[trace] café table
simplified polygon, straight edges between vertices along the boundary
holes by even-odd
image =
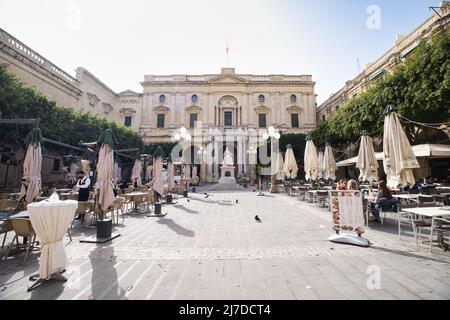
[[[62,276],[68,264],[68,260],[63,242],[63,238],[73,220],[74,215],[78,205],[77,201],[72,200],[62,201],[58,200],[54,201],[49,200],[45,201],[30,203],[27,208],[32,226],[37,236],[41,241],[42,249],[39,261],[39,273],[30,277],[30,280],[35,281],[32,286],[27,289],[31,291],[46,281],[52,279],[60,281],[68,280]]]
[[[137,199],[135,198],[141,197],[147,195],[146,193],[135,191],[136,192],[126,193],[125,195],[130,197],[132,202],[134,203],[134,209],[131,211],[139,211],[138,204],[135,200]]]
[[[429,195],[417,194],[402,194],[398,195],[393,195],[394,199],[395,198],[403,200],[407,200],[405,201],[410,204],[411,200],[415,200],[419,199],[419,195],[421,197],[426,197],[430,198],[434,196]]]
[[[434,226],[435,218],[444,217],[450,217],[450,206],[445,206],[447,207],[427,207],[405,208],[401,210],[409,213],[419,216],[430,218],[432,219],[431,223],[432,227]],[[439,239],[438,241],[443,247],[443,242],[444,240],[442,236],[439,242]],[[430,233],[430,247],[431,249],[432,241],[432,233]]]

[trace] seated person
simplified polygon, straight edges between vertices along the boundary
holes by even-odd
[[[347,182],[343,179],[341,179],[338,183],[336,189],[337,190],[347,190]]]
[[[358,184],[356,180],[352,179],[349,182],[348,180],[347,186],[347,190],[359,190]]]
[[[372,202],[371,209],[372,213],[378,222],[380,218],[379,212],[380,214],[380,209],[389,210],[391,210],[396,203],[395,199],[394,199],[390,190],[387,186],[385,181],[383,180],[378,183],[378,187],[379,191],[377,197],[373,203]]]

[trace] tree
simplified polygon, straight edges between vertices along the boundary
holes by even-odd
[[[40,127],[44,137],[75,146],[80,144],[80,142],[92,142],[96,141],[102,132],[107,129],[111,129],[118,140],[117,148],[129,148],[133,147],[142,148],[143,144],[142,140],[137,133],[126,127],[115,122],[86,113],[76,112],[70,108],[65,108],[56,104],[56,102],[50,100],[33,88],[27,87],[15,76],[8,72],[5,65],[0,65],[0,108],[3,118],[16,119],[41,118]],[[5,144],[16,145],[21,143],[29,130],[30,126],[8,125],[2,125],[0,128],[0,141]]]
[[[440,123],[449,121],[450,117],[450,58],[450,33],[448,29],[434,36],[428,41],[424,40],[410,55],[405,62],[394,69],[392,73],[386,75],[371,86],[366,92],[347,102],[333,115],[326,121],[320,124],[311,134],[317,146],[324,146],[327,141],[336,147],[345,146],[356,141],[363,130],[372,133],[381,133],[384,121],[383,112],[387,105],[393,105],[398,109],[398,114],[416,122],[425,123]],[[429,143],[437,143],[449,140],[443,131],[432,128],[416,125],[405,120],[403,124],[406,133],[412,144]]]

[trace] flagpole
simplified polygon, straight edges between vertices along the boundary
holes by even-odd
[[[227,39],[227,45],[226,50],[227,64],[227,68],[229,68],[229,52],[228,37]]]

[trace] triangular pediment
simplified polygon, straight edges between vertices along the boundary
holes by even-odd
[[[131,90],[126,90],[124,91],[123,91],[117,94],[120,96],[134,96],[139,95],[141,94]]]
[[[220,75],[209,80],[208,82],[211,84],[240,84],[247,83],[249,82],[245,79],[233,74],[227,74],[223,75]]]

